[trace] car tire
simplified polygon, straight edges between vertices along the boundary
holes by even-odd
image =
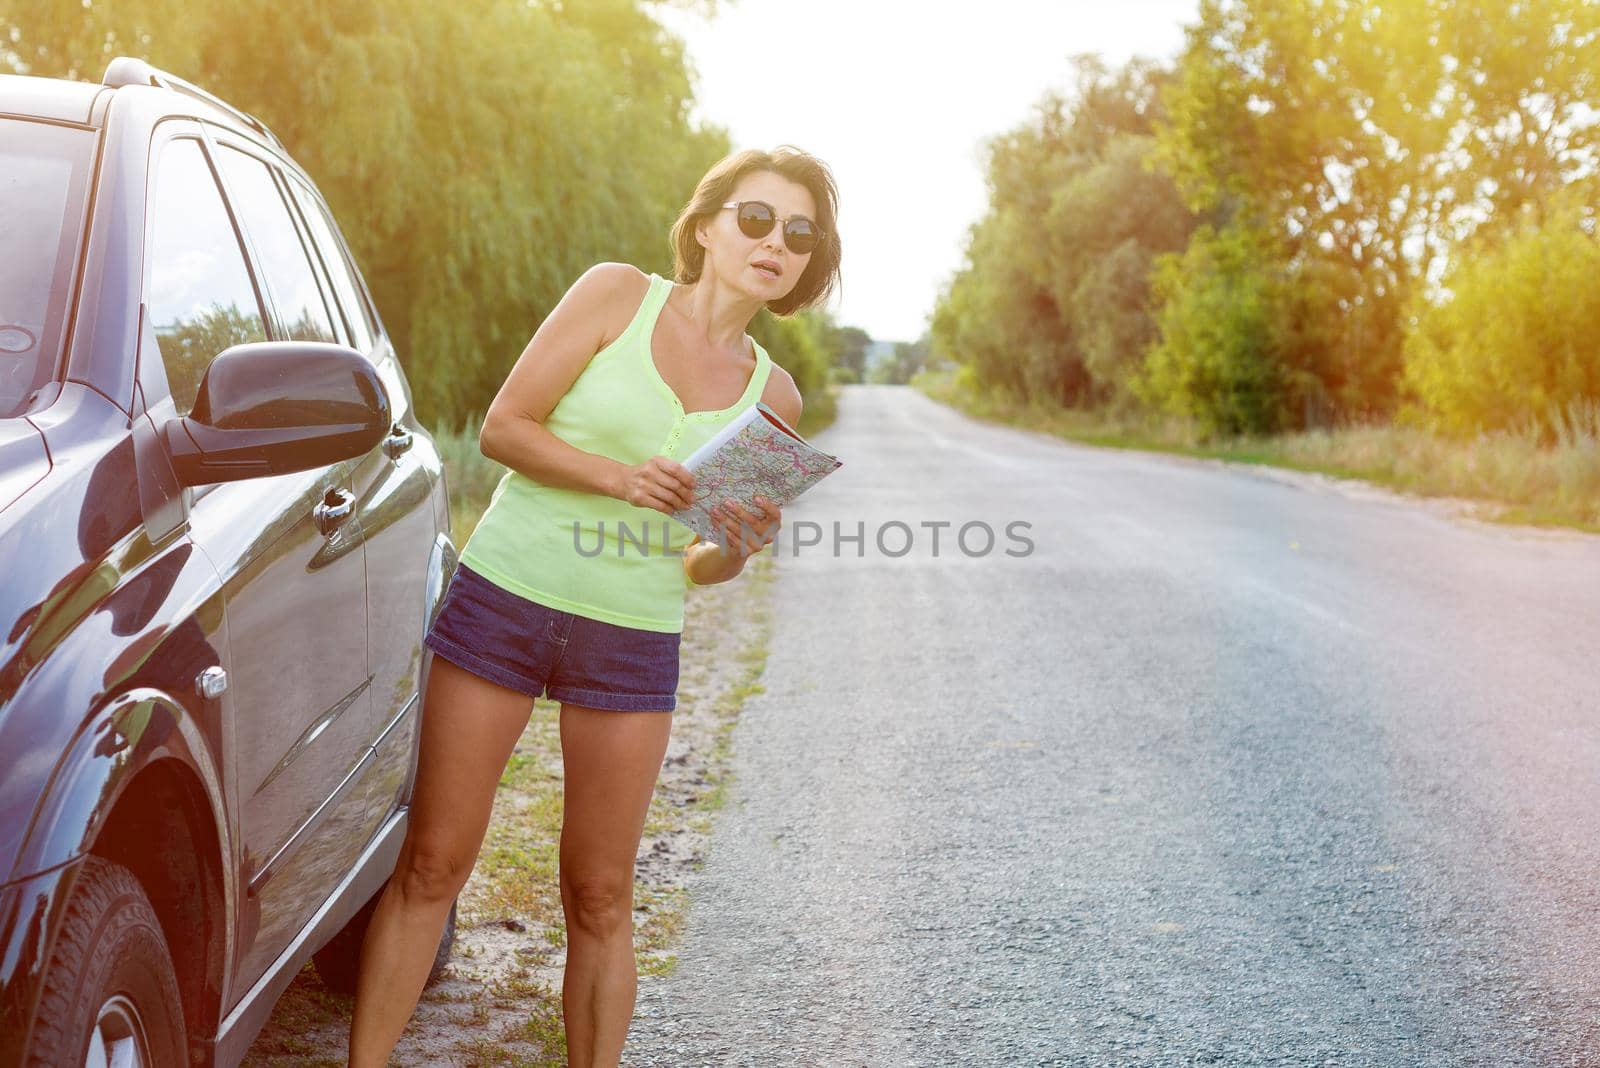
[[[187,1034],[177,979],[164,933],[140,883],[127,868],[91,854],[85,857],[66,904],[62,924],[47,966],[31,1040],[23,1064],[35,1068],[111,1063],[151,1068],[188,1064]],[[101,1044],[91,1056],[91,1043]]]
[[[366,932],[383,892],[379,890],[363,907],[334,937],[313,955],[315,967],[325,986],[332,992],[349,997],[356,993],[360,959]],[[453,946],[458,904],[452,901],[432,966],[424,984],[425,988],[438,980],[447,967]]]

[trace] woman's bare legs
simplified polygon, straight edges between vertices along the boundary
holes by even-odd
[[[563,704],[559,715],[564,772],[564,808],[559,854],[559,882],[567,929],[567,953],[561,994],[570,1068],[617,1068],[635,1007],[637,975],[632,926],[634,864],[646,815],[669,740],[672,712],[616,712]]]
[[[374,913],[363,944],[350,1037],[350,1068],[382,1068],[410,1019],[435,956],[451,904],[470,877],[489,821],[494,797],[506,763],[529,719],[534,699],[486,680],[437,655],[432,658],[423,709],[417,773],[407,832],[396,867]]]

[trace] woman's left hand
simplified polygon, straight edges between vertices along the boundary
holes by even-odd
[[[758,495],[753,499],[761,512],[755,512],[734,501],[725,501],[712,510],[712,516],[722,532],[730,554],[746,557],[753,555],[773,541],[781,524],[781,509],[766,497]]]

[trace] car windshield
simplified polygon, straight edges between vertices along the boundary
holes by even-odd
[[[0,118],[0,277],[0,419],[25,412],[36,390],[57,379],[66,329],[67,312],[84,223],[87,184],[95,142],[94,131],[14,118]]]

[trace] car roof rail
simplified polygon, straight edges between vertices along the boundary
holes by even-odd
[[[261,120],[192,83],[156,67],[143,59],[119,55],[111,60],[102,79],[102,84],[114,88],[131,85],[151,85],[172,90],[202,101],[225,113],[258,132],[279,148],[286,151],[281,141]]]

